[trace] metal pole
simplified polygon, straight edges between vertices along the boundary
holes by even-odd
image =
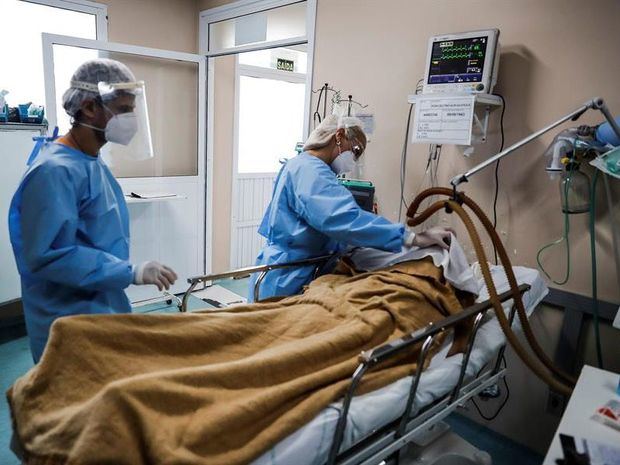
[[[599,101],[591,100],[576,110],[538,131],[530,135],[499,153],[474,167],[462,174],[456,176],[449,182],[455,187],[464,182],[467,182],[471,176],[491,165],[500,159],[506,156],[547,132],[556,127],[569,120],[576,120],[582,114],[589,109],[593,108],[597,108],[603,111],[602,107],[599,106]],[[603,99],[599,99],[601,103]]]
[[[603,99],[601,97],[593,99],[593,107],[601,111],[606,119],[607,120],[618,137],[620,138],[620,126],[616,122],[609,110]]]
[[[192,282],[189,288],[185,293],[182,300],[182,304],[180,308],[180,312],[187,312],[187,309],[189,297],[199,282],[197,280],[196,282]]]
[[[255,283],[253,293],[255,302],[259,302],[260,287],[262,282],[267,274],[269,270],[263,270],[259,275],[256,282]]]

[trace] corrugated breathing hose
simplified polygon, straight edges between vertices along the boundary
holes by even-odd
[[[559,370],[548,357],[538,343],[529,324],[512,266],[505,249],[498,235],[489,219],[475,202],[464,194],[448,188],[430,188],[420,193],[410,205],[407,212],[409,226],[416,226],[422,223],[435,213],[443,209],[450,213],[456,212],[465,225],[476,252],[486,286],[498,320],[506,338],[525,365],[553,389],[569,396],[576,381],[573,377]],[[495,247],[505,271],[513,297],[514,304],[528,343],[537,357],[533,359],[516,337],[504,312],[491,276],[489,265],[478,232],[469,215],[461,205],[466,204],[481,222]],[[418,215],[418,210],[423,200],[431,196],[446,196],[447,200],[439,200]],[[558,378],[553,377],[550,372]]]

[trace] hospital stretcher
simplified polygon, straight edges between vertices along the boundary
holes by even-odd
[[[457,408],[486,389],[497,384],[506,374],[506,367],[500,364],[507,344],[496,317],[492,315],[492,306],[479,271],[476,275],[480,290],[477,302],[460,313],[446,318],[437,324],[431,324],[403,338],[395,340],[360,354],[358,366],[352,377],[345,398],[327,407],[310,422],[280,442],[252,463],[256,465],[281,465],[294,463],[298,465],[330,465],[379,464],[422,435],[430,431]],[[355,396],[356,390],[365,374],[381,363],[416,345],[421,345],[416,373],[365,395]],[[199,284],[207,284],[220,279],[246,276],[252,273],[259,273],[254,290],[255,298],[266,274],[273,269],[313,265],[315,276],[332,257],[325,256],[284,264],[248,267],[232,271],[188,279],[190,285],[184,296],[181,311],[186,311],[189,296]],[[538,272],[524,267],[513,267],[528,317],[549,291]],[[490,269],[504,309],[514,330],[520,331],[520,322],[513,323],[515,312],[503,267],[495,266]],[[446,357],[452,341],[450,331],[459,323],[471,318],[474,322],[464,353]],[[443,332],[449,333],[440,350],[428,363],[427,354],[435,337]]]

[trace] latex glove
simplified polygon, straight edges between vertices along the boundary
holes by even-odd
[[[144,262],[136,267],[134,273],[134,284],[140,285],[147,284],[152,284],[157,286],[160,291],[165,289],[168,290],[174,283],[178,277],[176,273],[170,268],[155,261],[147,261],[149,262]]]
[[[435,227],[419,233],[412,233],[405,239],[404,243],[406,247],[415,246],[422,248],[434,246],[438,246],[443,249],[448,250],[450,246],[451,234],[457,235],[451,228]]]

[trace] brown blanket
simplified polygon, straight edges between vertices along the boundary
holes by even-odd
[[[29,464],[246,464],[313,418],[320,410],[343,395],[362,352],[462,310],[457,295],[430,260],[403,263],[379,272],[326,275],[314,281],[303,294],[278,301],[238,307],[225,311],[170,315],[108,315],[61,318],[52,327],[50,340],[40,363],[14,384],[7,394],[12,410],[15,431]],[[414,353],[366,375],[360,392],[374,390],[413,372]]]

